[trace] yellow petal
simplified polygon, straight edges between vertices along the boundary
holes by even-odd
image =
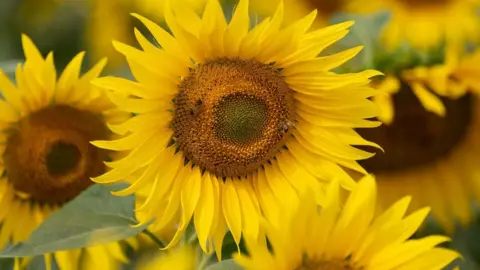
[[[254,175],[252,180],[255,192],[258,198],[261,209],[267,219],[271,222],[279,222],[280,218],[280,214],[279,205],[280,203],[275,196],[268,184],[266,178],[265,173],[262,169]]]
[[[418,83],[412,83],[411,87],[413,91],[426,110],[434,113],[440,116],[445,116],[446,110],[444,105],[440,98],[436,96],[432,93],[427,90],[422,84]]]
[[[85,52],[81,52],[74,57],[71,62],[68,63],[61,75],[58,81],[57,88],[55,95],[55,100],[59,102],[66,102],[75,83],[78,81],[83,60]]]
[[[238,247],[240,242],[242,230],[242,214],[239,199],[233,183],[231,179],[227,179],[223,187],[222,196],[222,203],[223,211],[225,218],[227,224]]]
[[[95,79],[92,83],[98,87],[118,92],[119,95],[124,96],[132,95],[146,99],[155,99],[160,98],[165,96],[165,93],[162,91],[155,90],[148,88],[144,85],[140,83],[129,80],[122,78],[110,76],[106,76],[101,78]]]
[[[394,118],[394,111],[395,113],[392,97],[390,94],[379,94],[372,99],[379,108],[379,115],[376,117],[383,123],[388,125],[391,124]]]
[[[204,62],[205,55],[202,46],[201,46],[197,36],[193,35],[187,31],[179,24],[178,19],[174,15],[171,9],[170,5],[170,1],[166,1],[164,10],[165,14],[165,20],[167,24],[182,48],[189,56],[193,60],[196,62]]]
[[[212,181],[211,177],[209,173],[205,173],[202,178],[202,197],[199,201],[196,209],[194,215],[194,223],[195,227],[198,237],[200,246],[204,252],[208,253],[207,245],[207,241],[210,236],[210,230],[214,215],[213,211],[214,207],[213,190]]]
[[[417,257],[413,260],[395,269],[401,270],[418,269],[442,269],[456,259],[459,258],[459,254],[451,250],[446,249],[442,248],[436,248],[422,255]]]
[[[185,180],[188,180],[190,170],[183,167],[179,169],[177,174],[172,184],[173,185],[169,193],[168,200],[164,213],[161,215],[161,219],[156,220],[155,225],[157,231],[163,231],[168,224],[178,223],[173,220],[180,207],[181,189]]]
[[[385,257],[381,259],[379,257],[374,260],[373,259],[371,264],[376,263],[371,267],[377,269],[395,269],[400,266],[404,265],[408,265],[417,257],[421,257],[431,252],[435,246],[445,242],[449,241],[449,238],[444,236],[437,236],[428,236],[424,238],[413,240],[408,241],[404,243],[396,245],[392,244],[391,246],[387,247],[388,251],[386,250],[384,251]]]
[[[205,51],[208,52],[211,57],[220,56],[224,56],[224,40],[225,30],[227,27],[227,23],[226,23],[222,8],[218,0],[208,0],[203,15],[202,19],[203,23],[202,28],[200,34],[200,39],[205,45]]]
[[[305,73],[314,72],[328,71],[340,66],[352,58],[360,52],[363,48],[363,46],[359,46],[333,55],[318,57],[314,59],[296,63],[285,69],[281,72],[285,76],[289,76],[297,74]]]
[[[20,111],[24,109],[24,108],[21,102],[21,93],[1,69],[0,72],[0,90],[2,94],[5,99],[10,104],[18,111]]]
[[[238,56],[239,52],[240,45],[242,41],[248,33],[250,26],[249,12],[248,8],[249,0],[240,0],[235,10],[232,18],[225,33],[224,40],[225,48],[225,56],[229,57],[233,57]]]
[[[54,253],[55,260],[61,269],[78,269],[79,261],[81,253],[81,250],[69,250],[67,251],[58,251]],[[47,257],[45,257],[45,261],[47,261]],[[50,256],[50,261],[51,261],[51,257]]]
[[[258,212],[254,202],[252,200],[255,196],[255,194],[249,194],[249,192],[253,192],[253,188],[249,190],[244,186],[252,184],[250,182],[239,180],[241,181],[233,181],[238,197],[239,202],[241,207],[242,219],[242,229],[244,237],[256,240],[258,236],[259,232],[259,225],[260,223],[259,218],[260,212]],[[224,196],[228,196],[226,193]]]
[[[32,63],[34,67],[40,68],[43,64],[44,60],[41,54],[33,42],[27,35],[23,34],[22,35],[22,44],[26,60]]]
[[[192,218],[194,212],[197,206],[200,197],[202,185],[201,173],[199,167],[195,167],[194,169],[184,168],[185,170],[189,170],[190,177],[183,182],[183,186],[181,189],[181,201],[182,213],[180,223],[178,228],[174,236],[169,244],[164,248],[167,249],[175,245],[180,239],[183,235],[183,233],[190,222]]]
[[[136,18],[142,22],[152,34],[153,36],[165,51],[171,55],[177,56],[187,67],[190,62],[189,56],[182,50],[180,45],[175,38],[166,31],[161,27],[155,23],[136,13],[132,13],[132,16]]]

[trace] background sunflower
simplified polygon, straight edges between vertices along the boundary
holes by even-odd
[[[477,42],[479,37],[479,20],[477,12],[479,3],[475,0],[441,0],[437,1],[425,0],[355,0],[352,9],[353,12],[373,12],[387,10],[391,13],[391,19],[384,30],[382,39],[385,45],[393,49],[403,43],[407,43],[416,48],[424,50],[429,50],[445,42],[455,44],[459,43],[463,44],[467,42]]]
[[[55,68],[52,54],[44,58],[29,38],[24,35],[22,41],[26,59],[23,65],[19,64],[15,73],[16,83],[12,83],[2,71],[0,75],[0,88],[5,101],[0,102],[2,138],[1,159],[1,202],[2,208],[0,234],[0,245],[2,249],[9,245],[27,240],[33,230],[40,226],[49,215],[61,208],[63,204],[71,200],[92,184],[88,178],[100,174],[106,169],[103,163],[108,153],[90,146],[89,141],[96,139],[109,138],[110,134],[106,127],[107,123],[115,123],[122,113],[116,111],[103,92],[91,86],[90,81],[99,75],[106,63],[105,59],[80,78],[79,74],[83,53],[79,54],[68,65],[57,81]],[[126,260],[118,242],[104,246],[89,247],[84,250],[61,251],[45,255],[45,262],[48,266],[53,258],[61,268],[73,267],[77,269],[83,251],[88,268],[88,261],[95,261],[97,265],[101,262],[105,269],[113,269],[117,260]]]

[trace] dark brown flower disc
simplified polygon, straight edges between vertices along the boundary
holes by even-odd
[[[200,64],[182,81],[179,92],[175,99],[175,108],[172,126],[174,131],[174,139],[177,146],[189,161],[203,169],[211,172],[220,177],[241,177],[259,168],[263,164],[274,157],[284,145],[285,139],[289,136],[295,120],[294,115],[294,102],[291,90],[274,67],[254,61],[222,58]]]
[[[64,105],[57,105],[42,109],[29,115],[17,123],[8,136],[6,148],[3,158],[8,179],[12,184],[15,190],[40,203],[58,204],[63,203],[73,198],[92,184],[90,178],[102,174],[105,170],[104,161],[106,157],[106,151],[93,146],[89,142],[93,140],[107,139],[109,132],[103,121],[99,116]]]
[[[321,14],[327,15],[329,16],[342,11],[345,4],[345,0],[310,0],[306,1],[309,2],[312,8],[313,9],[317,9],[317,11]]]
[[[446,115],[442,117],[426,110],[407,84],[403,84],[401,90],[393,96],[395,115],[391,125],[383,125],[374,129],[362,129],[358,132],[367,140],[377,143],[384,148],[386,153],[378,152],[374,157],[360,162],[367,171],[374,173],[390,173],[417,168],[431,164],[450,154],[455,148],[467,136],[472,117],[474,103],[471,94],[455,100],[446,98],[441,98],[446,108]]]

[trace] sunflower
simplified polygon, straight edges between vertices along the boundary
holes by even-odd
[[[89,144],[90,140],[109,139],[110,133],[105,123],[115,123],[124,113],[114,111],[112,105],[101,90],[91,86],[90,81],[99,75],[106,63],[105,58],[80,78],[79,74],[84,53],[78,54],[65,69],[57,81],[52,52],[44,59],[33,43],[27,36],[23,35],[22,40],[26,60],[23,65],[19,64],[15,72],[16,85],[9,80],[5,73],[0,72],[0,92],[5,99],[0,101],[1,156],[0,201],[1,208],[0,215],[0,246],[2,250],[8,243],[16,243],[26,240],[33,231],[52,213],[94,183],[88,178],[105,172],[104,160],[108,153]],[[47,264],[54,258],[61,269],[75,269],[82,254],[86,264],[91,261],[105,269],[116,264],[117,260],[126,260],[119,243],[113,243],[108,245],[91,247],[81,250],[61,251],[46,255]]]
[[[480,155],[477,139],[480,134],[480,87],[478,61],[480,53],[476,52],[458,60],[449,60],[445,64],[428,67],[420,67],[403,72],[403,77],[389,77],[376,85],[381,89],[391,93],[374,98],[381,106],[382,121],[386,120],[386,124],[374,130],[359,130],[360,134],[382,146],[385,152],[361,163],[369,172],[376,174],[378,182],[380,205],[385,206],[408,194],[413,196],[412,205],[414,209],[425,206],[432,206],[432,215],[447,231],[452,232],[458,224],[467,226],[474,214],[472,203],[480,198],[480,186],[478,180],[478,163]]]
[[[316,269],[360,269],[365,270],[376,269],[415,269],[430,270],[441,269],[460,256],[456,252],[436,246],[449,240],[447,237],[435,235],[413,240],[408,240],[415,232],[427,216],[429,209],[423,208],[407,216],[405,214],[411,197],[405,197],[394,204],[378,217],[374,217],[376,198],[376,188],[374,178],[366,175],[359,183],[349,196],[344,205],[340,200],[338,183],[334,182],[329,186],[326,198],[320,210],[310,196],[302,196],[302,202],[296,211],[279,222],[266,224],[266,234],[271,244],[273,251],[269,251],[263,242],[245,240],[250,255],[235,254],[234,259],[246,269],[273,270]]]
[[[321,27],[327,25],[329,20],[337,13],[349,11],[352,0],[283,0],[286,9],[288,11],[285,15],[285,23],[293,22],[307,15],[314,9],[318,10],[318,15],[315,24]],[[282,0],[251,0],[252,10],[262,15],[270,15],[274,13],[277,6]]]
[[[113,45],[124,54],[137,81],[111,77],[97,79],[94,84],[111,90],[109,96],[118,107],[137,115],[122,124],[110,126],[112,131],[125,137],[118,140],[100,140],[92,143],[100,148],[118,151],[131,151],[125,158],[108,164],[113,169],[93,180],[99,183],[109,183],[128,178],[131,187],[114,194],[123,196],[146,189],[149,195],[145,203],[136,210],[145,213],[141,225],[156,217],[155,230],[160,231],[169,224],[179,224],[178,233],[167,248],[176,242],[192,218],[202,248],[205,252],[220,251],[224,235],[229,227],[236,242],[242,237],[257,238],[259,230],[259,218],[262,214],[272,219],[281,214],[277,201],[298,201],[297,192],[309,188],[317,188],[323,182],[336,178],[349,190],[356,184],[341,166],[365,173],[356,161],[370,157],[370,153],[353,148],[350,144],[376,146],[362,139],[352,128],[378,126],[379,122],[364,120],[376,115],[376,107],[368,98],[376,92],[369,85],[370,77],[380,74],[374,71],[346,74],[337,74],[330,71],[359,53],[360,48],[355,48],[333,55],[318,57],[319,53],[326,47],[346,35],[352,23],[348,22],[313,31],[307,31],[315,18],[316,11],[285,28],[281,28],[284,8],[281,3],[274,16],[266,19],[251,29],[247,0],[240,1],[230,22],[226,23],[219,1],[212,0],[207,3],[203,17],[184,7],[173,9],[167,6],[165,14],[166,21],[173,35],[142,16],[134,14],[151,32],[162,49],[147,41],[139,31],[134,31],[143,51],[117,42]]]
[[[406,41],[415,48],[424,49],[432,48],[444,41],[455,43],[459,42],[462,43],[468,41],[478,41],[480,30],[480,23],[477,11],[479,2],[476,0],[372,0],[354,0],[351,6],[351,11],[362,12],[367,12],[387,10],[391,11],[391,19],[384,31],[383,39],[387,47],[393,48]]]

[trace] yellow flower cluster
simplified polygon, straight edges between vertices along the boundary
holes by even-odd
[[[213,259],[206,255],[215,253],[220,266],[226,262],[223,250],[226,234],[231,235],[237,249],[230,264],[247,269],[270,270],[353,270],[442,269],[461,257],[458,252],[439,246],[451,240],[447,237],[436,235],[412,238],[429,214],[449,233],[456,231],[456,222],[467,226],[475,216],[471,200],[480,197],[480,179],[477,166],[480,155],[477,139],[480,130],[478,98],[480,91],[480,51],[471,50],[467,45],[476,45],[480,31],[476,0],[238,0],[229,20],[220,1],[126,1],[91,1],[93,15],[89,31],[93,55],[108,55],[113,37],[119,37],[129,44],[113,41],[113,48],[125,57],[134,79],[115,76],[100,76],[107,60],[103,60],[80,76],[84,53],[77,54],[58,76],[52,52],[44,57],[26,34],[21,37],[26,61],[16,67],[14,83],[4,72],[0,72],[0,211],[0,248],[22,242],[50,216],[94,184],[128,183],[125,189],[114,191],[113,196],[136,195],[135,214],[139,224],[168,242],[163,249],[136,264],[134,269],[204,269]],[[330,25],[328,20],[340,12],[366,13],[385,9],[391,10],[391,19],[379,38],[380,47],[388,54],[406,44],[422,55],[431,54],[440,47],[442,61],[421,63],[391,70],[380,65],[351,72],[338,71],[362,50],[362,46],[336,51],[330,49],[350,32],[354,21]],[[139,236],[121,242],[45,254],[47,269],[53,260],[61,270],[118,269],[128,261],[125,242],[134,251],[153,245]],[[114,9],[120,6],[137,11],[127,23],[123,13]],[[14,268],[27,268],[31,258],[16,258]],[[189,229],[195,230],[195,243],[185,243],[184,236]],[[124,37],[127,30],[132,33],[139,46]],[[143,26],[133,29],[130,25],[132,19]],[[161,16],[162,24],[153,22]],[[124,61],[114,59],[116,66]]]

